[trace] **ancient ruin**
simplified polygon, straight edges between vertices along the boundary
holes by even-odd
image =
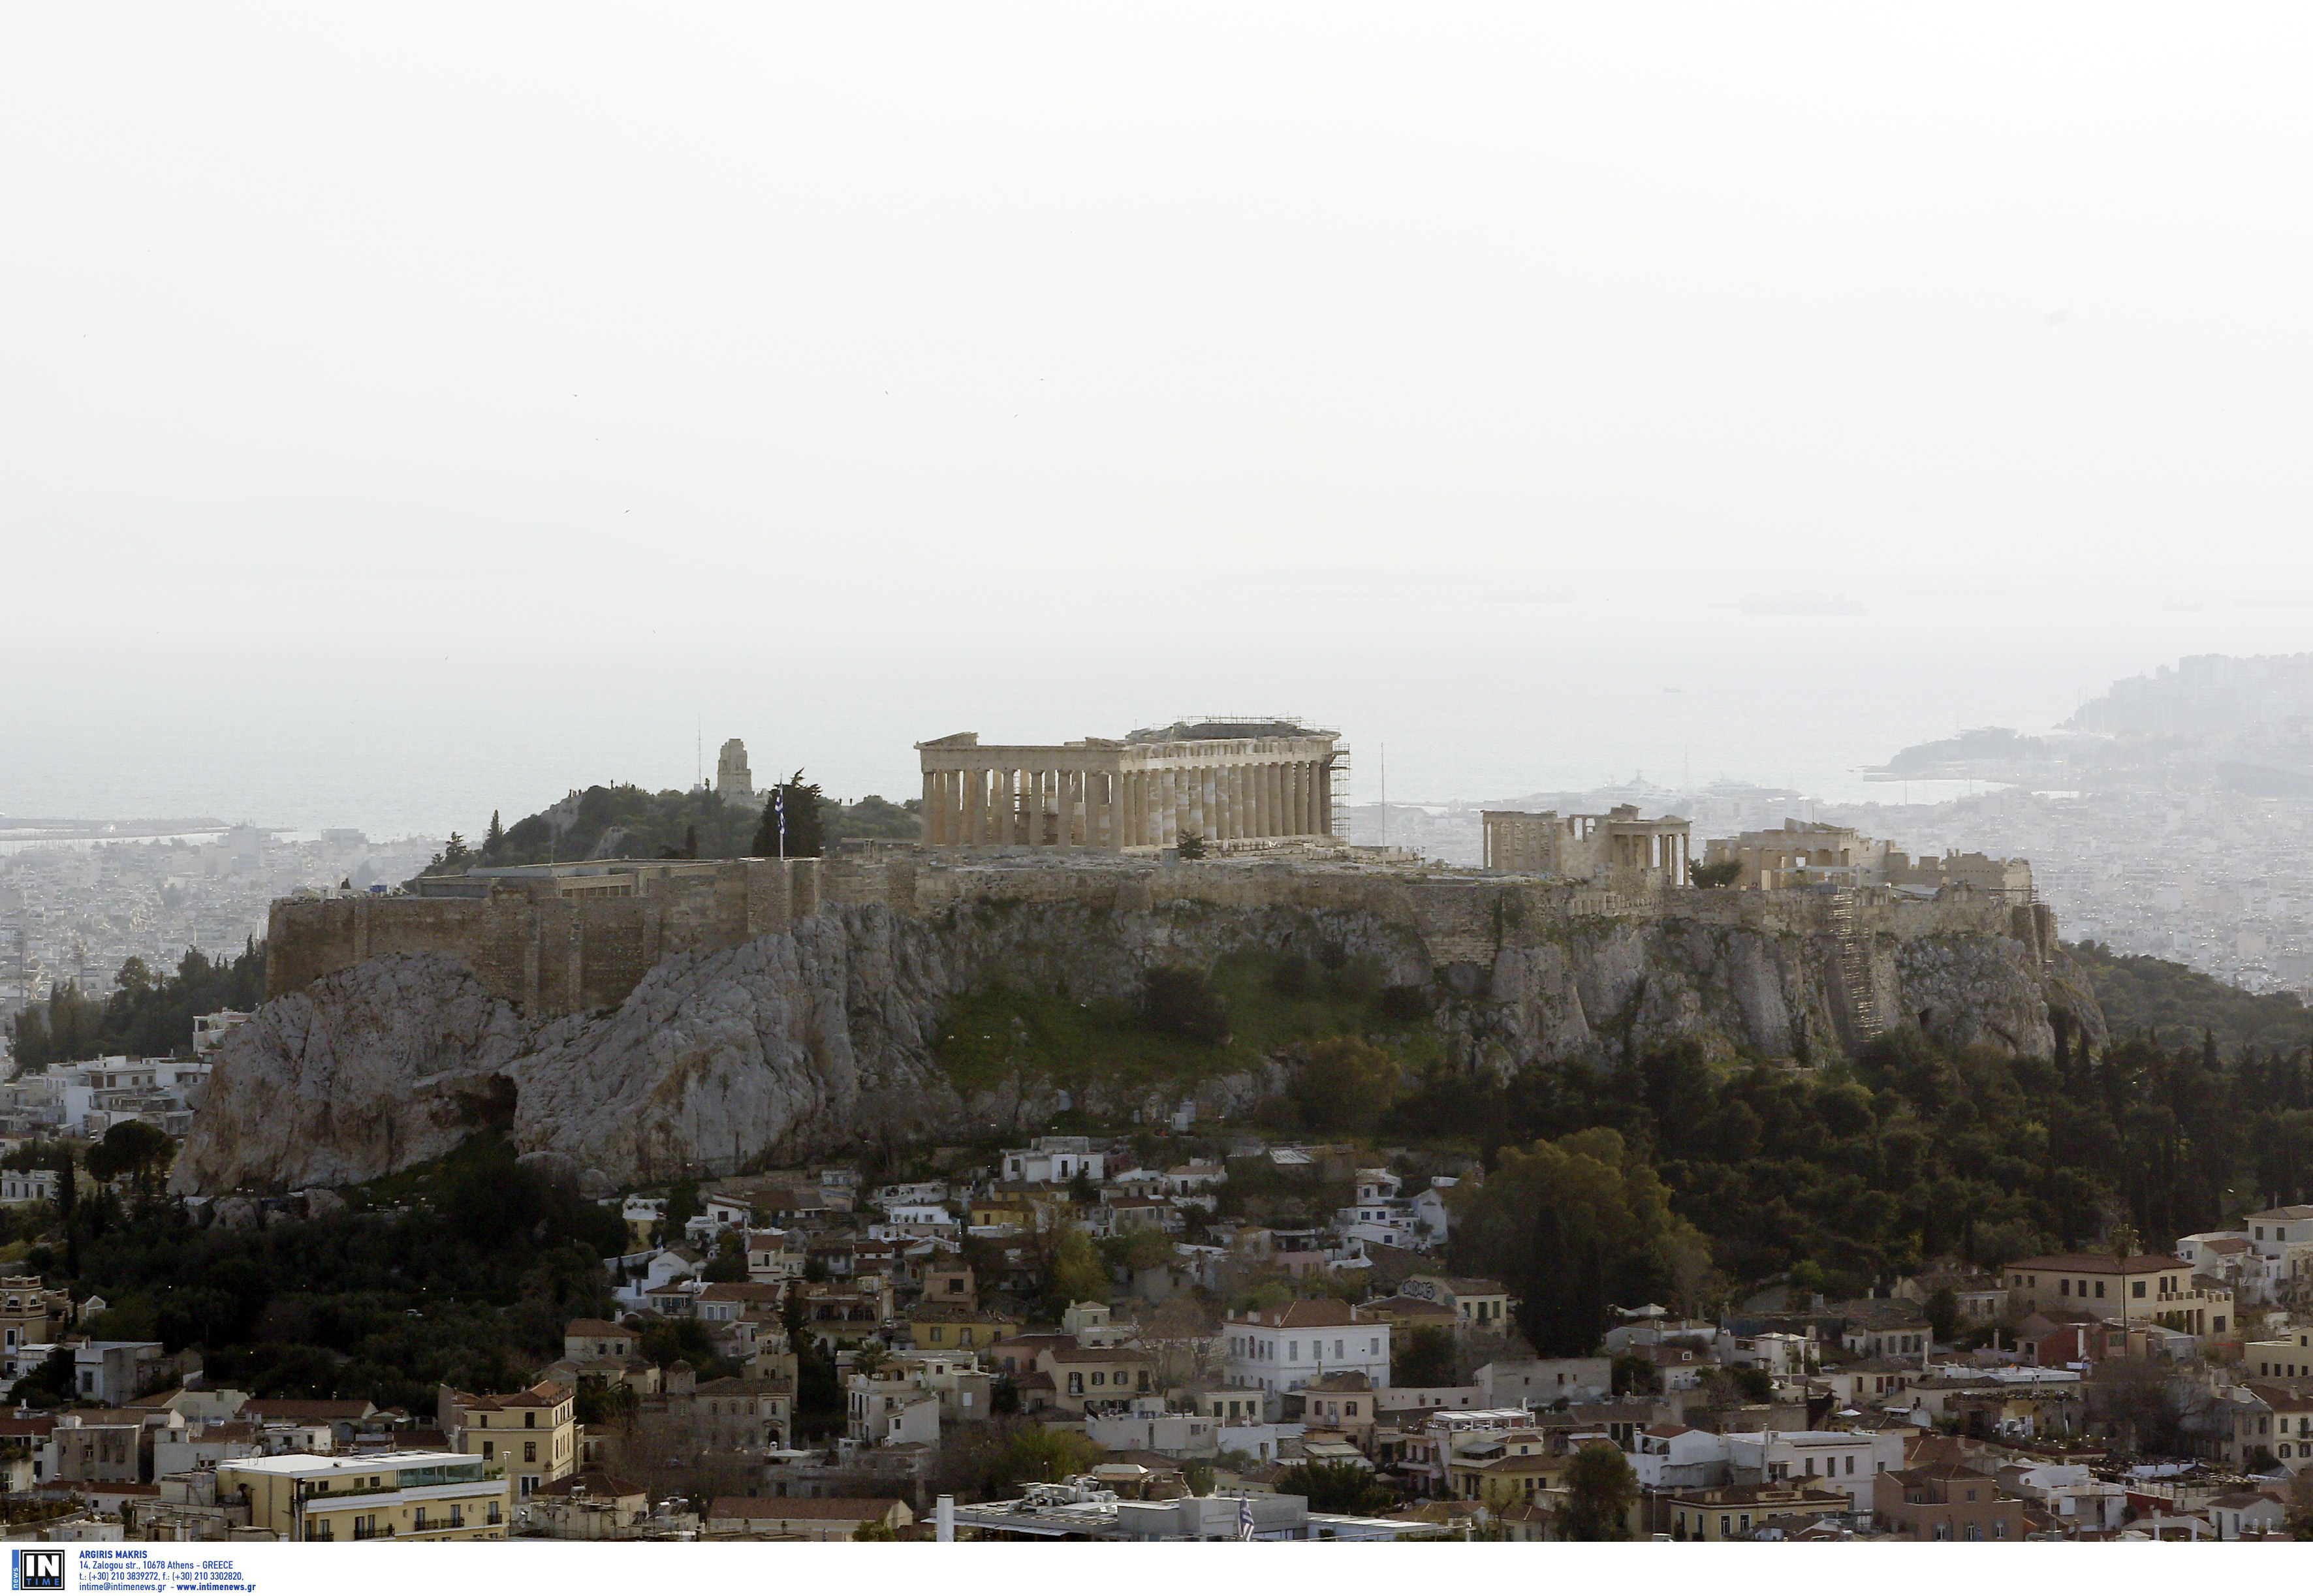
[[[1978,853],[1950,852],[1942,856],[1914,859],[1886,841],[1864,836],[1857,829],[1786,818],[1781,829],[1746,832],[1735,837],[1713,839],[1707,844],[1705,863],[1737,862],[1740,868],[1734,885],[1752,890],[1773,890],[1814,886],[1888,889],[1904,895],[1930,896],[1955,887],[2019,902],[2030,901],[2035,894],[2030,864],[2023,858],[1998,859]]]
[[[1159,851],[1176,847],[1184,834],[1227,852],[1334,835],[1334,773],[1343,754],[1337,733],[1280,719],[1192,722],[1133,732],[1122,740],[1091,738],[1060,745],[982,745],[976,732],[962,732],[919,744],[923,780],[921,839],[927,846],[1060,847]]]
[[[1602,815],[1485,810],[1482,814],[1484,840],[1483,868],[1606,882],[1627,872],[1643,878],[1640,886],[1679,885],[1686,881],[1690,854],[1689,821],[1675,815],[1643,820],[1635,806],[1624,803]]]

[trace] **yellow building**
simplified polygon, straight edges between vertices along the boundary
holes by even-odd
[[[2157,1325],[2209,1339],[2236,1334],[2231,1291],[2221,1282],[2195,1276],[2190,1264],[2170,1254],[2142,1254],[2124,1260],[2109,1255],[2066,1254],[2023,1258],[2005,1266],[2010,1305],[2021,1311],[2067,1309],[2116,1320],[2127,1326]]]
[[[925,1302],[908,1314],[909,1332],[914,1346],[920,1352],[981,1351],[1017,1332],[1021,1322],[1015,1317],[994,1311],[952,1303]]]
[[[41,1276],[11,1276],[0,1278],[0,1337],[4,1338],[4,1349],[10,1352],[22,1346],[48,1345],[72,1323],[75,1315],[69,1293],[46,1288]]]
[[[479,1395],[439,1388],[439,1419],[455,1451],[501,1466],[514,1484],[515,1500],[525,1500],[542,1485],[571,1474],[578,1465],[573,1391],[554,1381],[542,1381],[524,1390],[508,1395]]]
[[[1721,1541],[1747,1539],[1770,1519],[1811,1521],[1854,1511],[1854,1504],[1844,1493],[1806,1484],[1732,1487],[1706,1487],[1668,1493],[1662,1500],[1658,1514],[1668,1518],[1674,1539]]]
[[[1521,1504],[1533,1504],[1552,1512],[1564,1505],[1566,1476],[1572,1460],[1571,1455],[1552,1452],[1550,1439],[1538,1432],[1516,1431],[1457,1446],[1448,1464],[1448,1489],[1456,1498],[1482,1502],[1496,1512]]]
[[[296,1454],[226,1460],[216,1465],[215,1482],[220,1501],[239,1497],[249,1504],[251,1528],[272,1530],[284,1539],[315,1541],[500,1539],[506,1536],[511,1507],[504,1469],[457,1452],[414,1451],[339,1456]]]

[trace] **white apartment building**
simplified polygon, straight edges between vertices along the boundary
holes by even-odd
[[[1871,1509],[1875,1475],[1904,1465],[1904,1439],[1900,1434],[1861,1431],[1768,1431],[1727,1434],[1728,1458],[1737,1483],[1771,1485],[1803,1484],[1842,1491],[1859,1511]]]
[[[1390,1324],[1332,1299],[1303,1299],[1281,1309],[1231,1313],[1224,1323],[1225,1372],[1228,1383],[1254,1386],[1274,1394],[1296,1390],[1325,1375],[1342,1372],[1366,1373],[1377,1390],[1388,1387],[1390,1376]]]
[[[1095,1149],[1089,1138],[1079,1136],[1049,1136],[1034,1138],[1027,1149],[1006,1149],[1000,1153],[1003,1180],[1039,1183],[1067,1183],[1080,1174],[1095,1182],[1104,1179],[1108,1155],[1103,1151]]]

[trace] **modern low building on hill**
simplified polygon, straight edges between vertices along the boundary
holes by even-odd
[[[282,1539],[313,1541],[497,1539],[506,1536],[511,1506],[504,1469],[458,1452],[413,1451],[334,1456],[303,1454],[237,1460],[219,1464],[215,1472],[218,1497],[242,1496],[249,1504],[251,1527],[273,1530]]]

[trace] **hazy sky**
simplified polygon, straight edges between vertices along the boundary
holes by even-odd
[[[1965,723],[2047,724],[2104,680],[2191,652],[2313,648],[2313,537],[2308,537],[2313,19],[2302,7],[1954,6],[88,6],[12,7],[0,37],[0,811],[471,829],[594,779],[686,782],[700,726],[848,793],[913,790],[912,741],[969,727],[1005,740],[1078,737],[1206,711],[1300,713],[1350,734],[1362,797],[1386,742],[1392,796],[1477,797],[1680,767],[1811,784]]]

